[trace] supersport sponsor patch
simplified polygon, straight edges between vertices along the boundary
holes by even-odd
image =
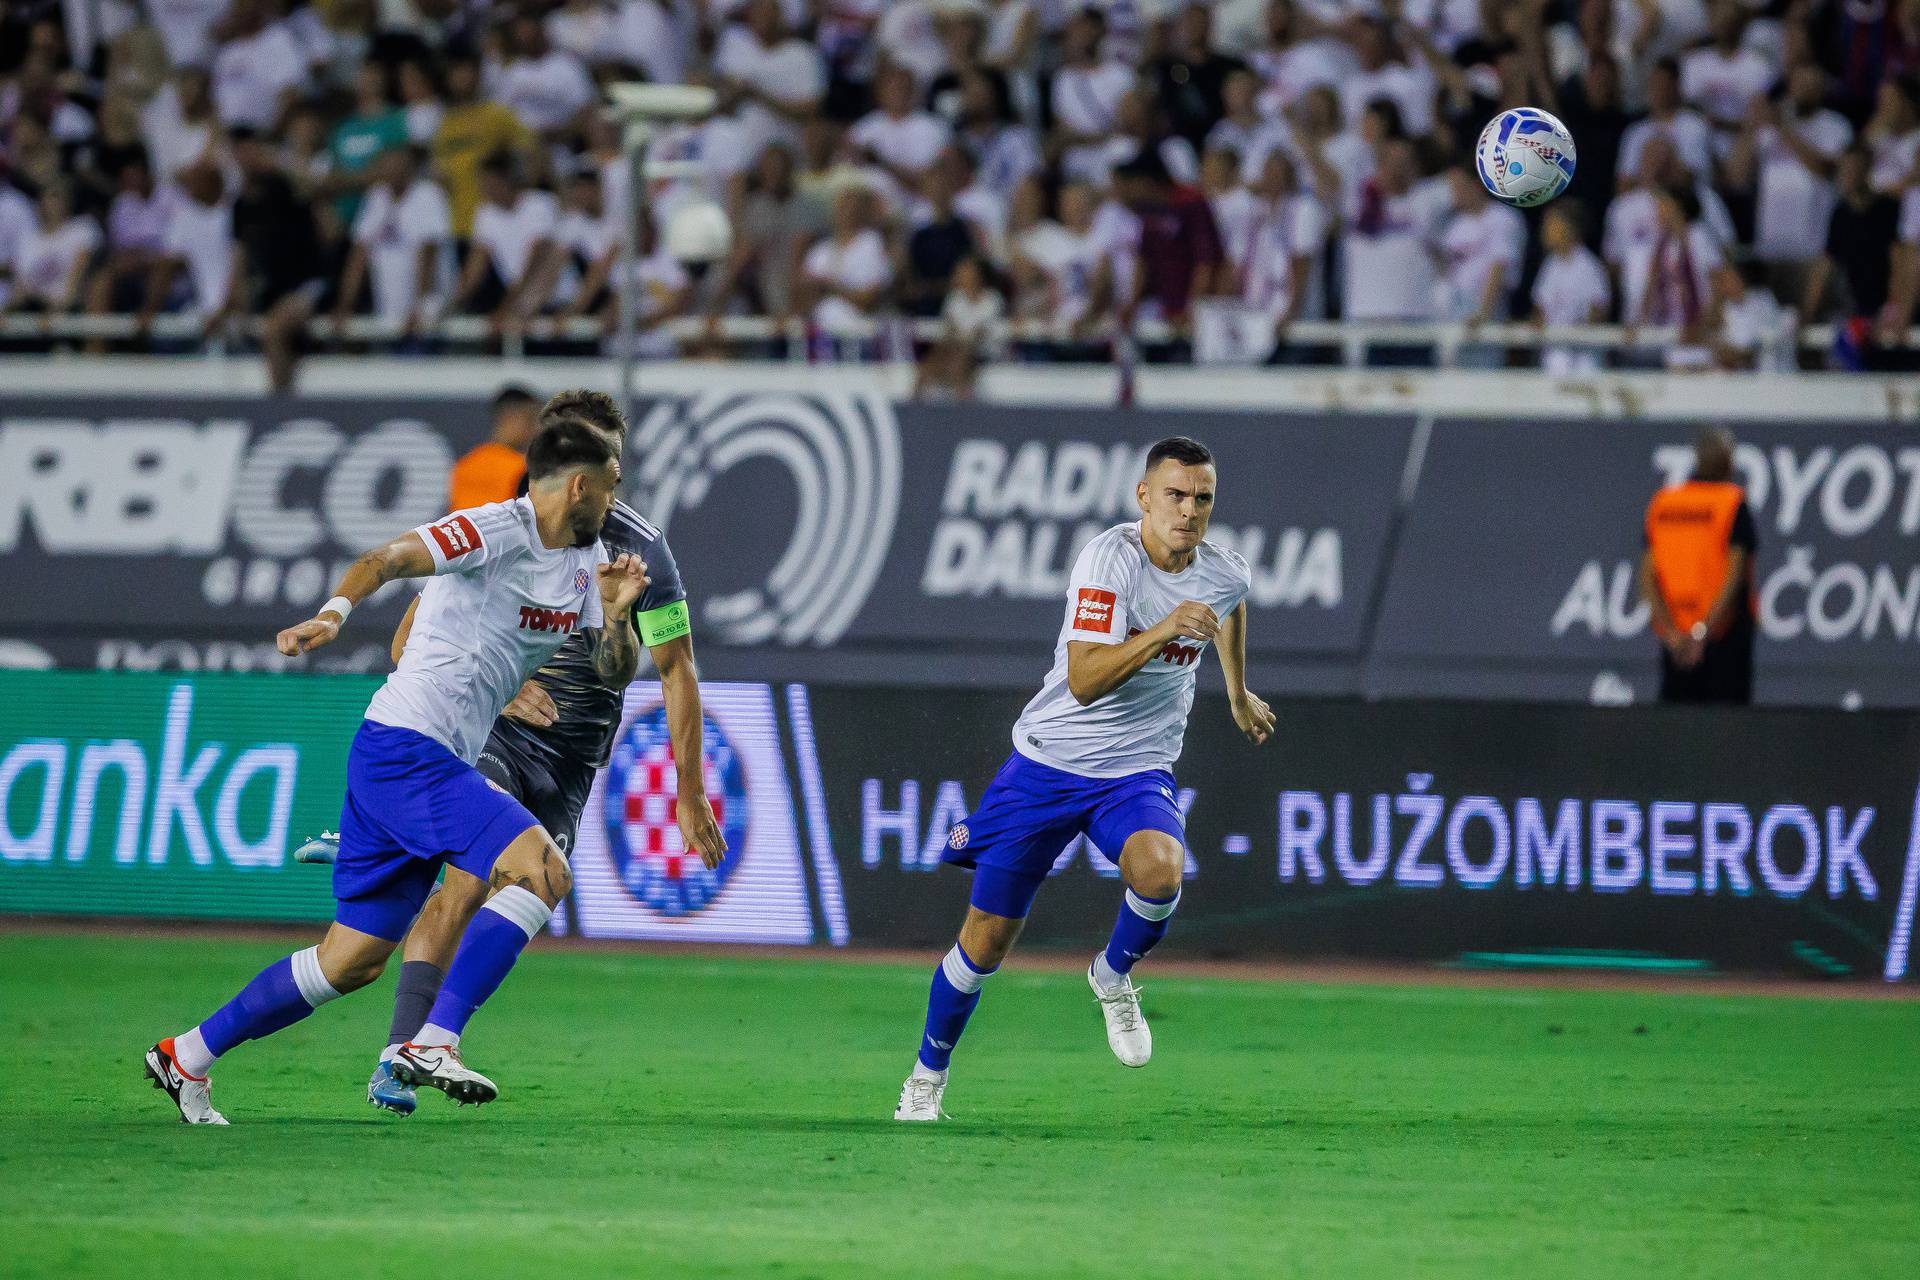
[[[1076,630],[1111,634],[1116,596],[1114,592],[1094,587],[1084,587],[1079,590],[1076,602],[1074,624]]]
[[[481,541],[477,529],[467,516],[456,514],[428,527],[428,531],[439,546],[444,559],[452,560],[479,548]]]

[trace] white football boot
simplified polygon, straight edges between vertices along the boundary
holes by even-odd
[[[292,856],[296,862],[305,864],[332,865],[338,859],[339,833],[323,830],[320,834],[305,841],[294,850]]]
[[[903,1085],[894,1116],[895,1121],[912,1122],[936,1122],[947,1117],[940,1106],[947,1079],[946,1072],[933,1073],[917,1065]]]
[[[495,1100],[499,1091],[490,1079],[462,1064],[457,1047],[441,1045],[433,1046],[408,1043],[397,1050],[390,1064],[394,1078],[404,1084],[441,1090],[450,1099],[460,1104],[480,1105]]]
[[[1119,986],[1109,989],[1102,987],[1090,966],[1087,978],[1103,1013],[1109,1046],[1120,1062],[1129,1067],[1142,1067],[1148,1063],[1152,1054],[1152,1037],[1140,1006],[1140,988],[1135,987],[1128,976],[1122,974]]]
[[[155,1087],[167,1093],[177,1107],[183,1123],[226,1126],[229,1122],[213,1107],[210,1100],[210,1082],[207,1078],[191,1076],[180,1067],[174,1055],[174,1041],[170,1036],[150,1048],[145,1055],[145,1074]]]

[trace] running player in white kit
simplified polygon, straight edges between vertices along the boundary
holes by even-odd
[[[637,671],[639,647],[629,613],[647,584],[644,563],[629,554],[609,563],[599,538],[619,482],[619,460],[605,435],[572,418],[543,428],[527,450],[528,496],[456,512],[362,555],[315,618],[279,633],[278,648],[291,657],[334,640],[354,606],[390,580],[431,576],[398,667],[375,694],[352,745],[335,873],[336,918],[320,944],[269,965],[232,1000],[189,1031],[157,1043],[146,1053],[146,1074],[173,1099],[185,1123],[226,1124],[209,1100],[208,1069],[227,1050],[299,1022],[321,1004],[375,980],[441,873],[483,882],[492,890],[463,937],[425,1025],[394,1057],[395,1074],[409,1084],[437,1087],[459,1102],[482,1103],[497,1095],[493,1083],[461,1063],[457,1045],[467,1020],[499,985],[570,886],[565,856],[521,802],[488,782],[473,766],[497,717],[529,676],[578,630],[592,635],[596,670],[605,685],[622,687]]]
[[[1276,725],[1273,713],[1245,684],[1247,562],[1237,554],[1204,540],[1218,481],[1211,452],[1194,440],[1173,436],[1152,446],[1136,493],[1142,520],[1113,527],[1090,540],[1075,563],[1053,668],[1013,728],[1014,749],[971,814],[951,831],[944,861],[975,868],[969,910],[957,942],[934,973],[921,1047],[896,1109],[897,1121],[938,1121],[951,1053],[980,997],[981,987],[1013,946],[1040,885],[1064,847],[1080,833],[1119,868],[1128,888],[1109,944],[1089,967],[1088,980],[1103,1011],[1110,1047],[1125,1066],[1145,1066],[1153,1047],[1129,970],[1162,938],[1178,901],[1185,859],[1183,825],[1170,768],[1181,750],[1201,656],[1216,638],[1235,723],[1255,745],[1267,741]]]

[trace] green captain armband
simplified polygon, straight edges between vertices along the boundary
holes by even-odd
[[[690,617],[686,602],[681,600],[635,615],[635,623],[643,643],[650,647],[690,634]]]

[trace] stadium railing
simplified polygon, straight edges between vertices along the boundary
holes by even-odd
[[[1288,345],[1313,363],[1336,364],[1310,357],[1337,352],[1337,365],[1364,367],[1375,348],[1429,348],[1438,367],[1454,367],[1465,348],[1533,351],[1561,347],[1648,357],[1672,345],[1678,336],[1673,328],[1608,325],[1542,327],[1523,321],[1472,326],[1457,322],[1381,323],[1303,320],[1288,327]],[[882,358],[905,356],[909,342],[934,342],[944,333],[940,320],[883,319],[863,328],[821,332],[802,321],[782,322],[768,317],[725,316],[712,325],[698,317],[678,318],[656,329],[684,346],[716,338],[732,354],[749,354],[783,341],[787,361],[819,360],[823,344],[873,344]],[[614,343],[596,320],[537,320],[498,332],[484,316],[443,317],[412,336],[455,349],[480,350],[497,344],[502,355],[517,359],[538,343],[607,348]],[[142,336],[135,317],[128,315],[30,316],[0,316],[0,343],[132,342]],[[217,357],[258,336],[257,318],[239,319],[206,336],[202,320],[186,314],[156,316],[146,333],[157,344]],[[372,317],[354,316],[339,328],[320,318],[307,325],[308,339],[319,347],[393,344],[404,337],[401,327]],[[1054,327],[1034,321],[998,325],[994,338],[1040,349],[1068,347]],[[1799,351],[1830,351],[1839,335],[1836,325],[1801,326],[1791,336]],[[1130,335],[1141,348],[1165,347],[1180,336],[1162,322],[1141,322]],[[1920,347],[1920,325],[1905,334],[1908,347]],[[1111,340],[1116,331],[1110,328],[1099,340]]]

